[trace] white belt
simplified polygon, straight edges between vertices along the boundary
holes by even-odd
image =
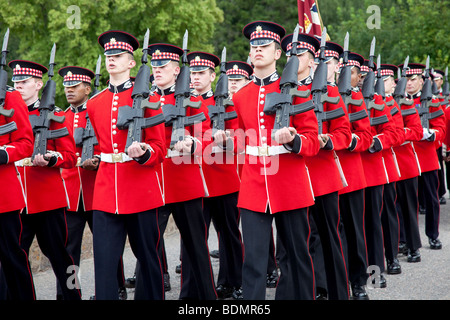
[[[113,154],[101,153],[101,161],[109,163],[122,163],[127,162],[133,160],[133,159],[126,154],[124,153],[115,153]]]
[[[290,153],[284,146],[248,146],[247,144],[246,149],[246,154],[254,156],[272,156],[281,154]]]
[[[33,164],[31,160],[31,158],[24,158],[24,159],[17,161],[15,161],[15,165],[21,167],[29,166],[33,166]]]

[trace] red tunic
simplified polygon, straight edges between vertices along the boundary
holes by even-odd
[[[346,186],[345,177],[340,175],[341,165],[339,159],[335,151],[345,149],[350,145],[352,137],[351,132],[349,119],[347,115],[322,123],[323,134],[328,134],[333,146],[333,150],[320,149],[317,155],[310,157],[305,157],[306,165],[308,167],[315,196],[319,196],[338,191]],[[328,85],[328,93],[329,97],[340,97],[339,103],[335,105],[326,102],[323,106],[324,111],[329,111],[341,108],[346,112],[345,105],[336,85]],[[312,83],[304,87],[304,90],[311,90]]]
[[[209,128],[209,119],[206,106],[202,104],[202,106],[198,109],[188,107],[186,110],[186,116],[194,115],[203,112],[208,120],[186,128],[186,134],[196,138],[196,145],[194,155],[187,155],[171,157],[166,157],[161,165],[158,169],[162,177],[161,186],[166,204],[186,201],[206,196],[208,192],[201,167],[201,157],[204,147],[202,142],[203,136]],[[173,92],[170,88],[162,92],[159,90],[150,97],[150,102],[156,102],[160,101],[162,106],[166,104],[175,104],[175,97]],[[169,149],[170,145],[172,130],[172,126],[165,126],[165,150]],[[192,97],[191,100],[199,100],[199,97]]]
[[[415,110],[414,114],[403,116],[403,120],[405,141],[401,145],[393,147],[396,155],[397,161],[401,175],[399,180],[411,179],[420,175],[420,169],[418,159],[414,147],[414,141],[418,141],[422,138],[423,134],[420,118],[417,111],[413,105],[409,106],[403,104],[400,106],[401,110]]]
[[[266,212],[268,208],[272,214],[279,212],[307,207],[314,204],[313,191],[305,163],[304,156],[313,156],[318,152],[319,148],[317,121],[313,110],[291,117],[291,125],[296,129],[301,141],[301,147],[298,154],[288,153],[271,156],[255,156],[246,154],[245,163],[242,170],[241,185],[238,202],[238,207],[258,212]],[[275,114],[267,115],[263,113],[266,95],[272,92],[280,92],[279,87],[280,82],[275,72],[272,76],[262,80],[256,78],[240,89],[233,97],[234,104],[238,115],[239,127],[245,135],[245,146],[277,146],[276,142],[271,140],[271,132],[274,124]],[[242,140],[236,144],[238,153],[242,151]]]
[[[211,141],[204,141],[205,147],[202,159],[202,167],[209,194],[209,197],[219,196],[237,192],[239,191],[240,181],[237,169],[236,156],[231,152],[212,153],[213,147],[219,148]],[[238,128],[238,122],[237,118],[225,122],[225,129],[232,133]],[[207,107],[215,104],[214,95],[209,97],[202,96],[204,103]],[[234,106],[228,106],[225,112],[230,112],[235,110]]]
[[[33,134],[29,120],[27,107],[19,92],[13,89],[8,87],[5,98],[4,108],[7,110],[14,109],[14,113],[12,117],[5,117],[0,115],[0,126],[4,125],[10,122],[14,121],[18,129],[10,134],[0,136],[0,148],[5,150],[7,154],[7,163],[0,165],[0,175],[1,179],[0,188],[0,213],[20,210],[25,207],[25,199],[23,189],[15,167],[14,162],[30,156],[33,151]]]
[[[336,151],[340,161],[348,186],[340,190],[338,194],[342,194],[362,189],[367,185],[360,153],[365,151],[369,148],[372,141],[372,136],[369,118],[367,117],[350,123],[352,134],[357,136],[357,142],[356,146],[352,151],[345,149]],[[363,110],[367,111],[364,103],[362,94],[359,90],[357,91],[352,90],[352,99],[357,100],[362,100],[362,103],[359,107],[352,104],[348,104],[348,113],[354,113]]]
[[[370,153],[368,149],[367,151],[361,153],[361,157],[363,162],[364,172],[368,188],[369,187],[383,185],[389,182],[386,168],[382,152],[378,152]],[[381,142],[382,149],[389,149],[392,144],[393,135],[395,135],[395,127],[390,112],[386,106],[382,111],[373,108],[369,111],[371,117],[376,117],[386,115],[389,121],[386,123],[374,126],[371,126],[372,136]],[[384,104],[383,98],[375,93],[374,102],[377,104]]]
[[[54,151],[59,153],[56,164],[52,167],[18,166],[21,176],[27,200],[27,213],[31,214],[35,213],[48,211],[60,208],[65,208],[69,205],[64,181],[61,174],[61,169],[71,168],[76,165],[75,146],[72,129],[65,120],[62,124],[51,120],[50,130],[54,130],[66,127],[70,135],[53,140],[48,140],[47,150]],[[40,113],[38,108],[39,100],[32,105],[28,106],[30,115],[39,115]],[[60,116],[64,116],[64,111],[55,111],[55,115]]]
[[[121,163],[112,163],[101,161],[95,181],[93,209],[106,212],[120,214],[128,214],[141,212],[157,208],[163,205],[163,198],[156,170],[166,154],[164,146],[164,123],[142,130],[142,141],[148,144],[152,149],[150,158],[143,165],[134,160]],[[97,138],[101,152],[107,154],[121,153],[125,151],[128,129],[120,130],[116,127],[119,109],[123,106],[132,106],[132,84],[129,80],[116,87],[110,84],[109,87],[87,101],[87,110]],[[146,109],[144,116],[149,117],[162,113],[161,109],[155,110]]]
[[[70,206],[68,210],[71,211],[78,211],[79,204],[81,195],[82,195],[83,205],[84,210],[88,211],[92,210],[93,197],[94,191],[95,179],[97,171],[90,170],[86,170],[78,166],[76,167],[62,170],[62,175],[65,182]],[[86,124],[86,117],[87,113],[86,104],[84,104],[76,109],[72,107],[67,108],[65,112],[68,124],[72,129],[74,134],[77,127],[85,128]],[[82,147],[76,146],[76,155],[79,160],[81,158]],[[100,151],[98,145],[94,147],[94,155],[100,155]]]
[[[392,95],[385,98],[385,104],[392,117],[395,133],[392,137],[392,144],[390,148],[382,151],[385,164],[389,179],[389,183],[399,181],[401,174],[397,158],[394,147],[397,147],[403,144],[405,140],[405,135],[403,119],[400,110]]]
[[[418,157],[420,165],[421,172],[426,172],[436,170],[438,170],[440,167],[436,150],[436,145],[439,144],[439,141],[443,141],[445,134],[445,114],[438,117],[430,120],[429,121],[429,128],[435,130],[435,141],[431,141],[421,140],[414,143],[414,147]],[[415,107],[420,107],[420,94],[413,98]],[[429,110],[430,113],[435,112],[441,109],[439,105],[439,107],[430,107]],[[431,102],[439,102],[435,97]]]

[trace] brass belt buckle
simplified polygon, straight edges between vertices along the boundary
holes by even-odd
[[[25,158],[23,161],[23,166],[30,166],[32,165],[31,158]]]
[[[259,146],[258,149],[258,154],[261,156],[268,156],[269,154],[269,147],[267,146]]]
[[[117,153],[119,154],[113,154],[112,157],[113,163],[121,163],[123,162],[123,158],[122,153]]]

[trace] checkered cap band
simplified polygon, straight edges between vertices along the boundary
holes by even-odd
[[[370,70],[371,69],[367,66],[363,65],[360,67],[362,73],[363,72],[369,72]]]
[[[381,76],[394,76],[394,71],[389,69],[380,69],[380,72]]]
[[[348,60],[347,65],[354,66],[355,66],[361,69],[361,71],[363,71],[362,68],[361,64],[356,60]],[[368,70],[365,71],[368,72]]]
[[[113,42],[111,42],[105,43],[104,48],[106,52],[106,50],[117,49],[126,50],[132,53],[134,52],[133,47],[129,44],[125,42],[117,41]]]
[[[406,71],[406,75],[419,75],[423,74],[423,70],[418,68],[416,69],[410,69]]]
[[[335,51],[331,50],[327,50],[323,51],[325,52],[325,57],[333,57],[339,60],[339,53]]]
[[[230,69],[226,71],[226,74],[229,75],[241,75],[247,78],[249,78],[249,76],[248,72],[242,69]]]
[[[200,66],[205,66],[209,67],[213,69],[215,68],[215,66],[214,62],[211,61],[206,59],[193,59],[190,61],[190,65],[191,67]]]
[[[274,32],[266,30],[261,30],[260,32],[256,31],[252,32],[250,37],[250,41],[257,39],[261,39],[262,38],[266,39],[267,38],[272,39],[280,43],[280,35]]]
[[[71,81],[81,81],[89,83],[91,83],[91,79],[89,76],[76,74],[71,74],[73,75],[68,75],[64,76],[63,82]]]
[[[155,53],[155,51],[152,55],[152,60],[173,60],[178,61],[180,60],[180,56],[177,54],[169,52],[161,52]]]
[[[316,53],[315,48],[314,46],[306,42],[303,42],[299,41],[297,45],[297,49],[307,49],[311,51],[315,54]],[[292,48],[292,43],[289,43],[286,48],[286,52],[290,52],[290,51]]]
[[[13,71],[13,76],[23,75],[27,75],[37,77],[42,78],[43,74],[43,72],[39,70],[30,68],[14,68]]]

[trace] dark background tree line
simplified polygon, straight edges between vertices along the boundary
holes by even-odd
[[[247,60],[249,44],[242,34],[242,27],[252,20],[270,20],[283,25],[290,34],[298,21],[297,0],[123,0],[94,1],[90,0],[64,0],[60,1],[38,0],[0,0],[0,36],[10,27],[10,38],[8,60],[19,59],[32,60],[47,66],[52,44],[57,43],[56,69],[66,65],[80,65],[94,70],[97,57],[103,52],[97,41],[98,35],[107,30],[114,29],[130,32],[142,43],[146,29],[150,28],[150,43],[166,42],[181,46],[184,30],[189,29],[189,50],[204,50],[220,56],[223,46],[227,47],[228,60]],[[450,61],[450,46],[448,34],[450,15],[450,0],[317,0],[323,23],[327,27],[330,40],[342,44],[347,31],[350,35],[350,50],[368,56],[371,39],[376,36],[377,42],[376,54],[382,54],[382,63],[401,64],[408,54],[411,62],[424,63],[428,54],[431,59],[431,67],[444,70]],[[367,10],[376,6],[380,11],[379,28],[370,28],[374,11]],[[63,108],[67,106],[61,84],[57,92],[57,105]],[[138,50],[135,54],[138,64],[131,74],[137,74],[142,51]],[[101,87],[106,86],[107,74],[103,65]],[[280,72],[285,62],[284,57],[279,64]],[[63,82],[58,75],[55,80]]]

